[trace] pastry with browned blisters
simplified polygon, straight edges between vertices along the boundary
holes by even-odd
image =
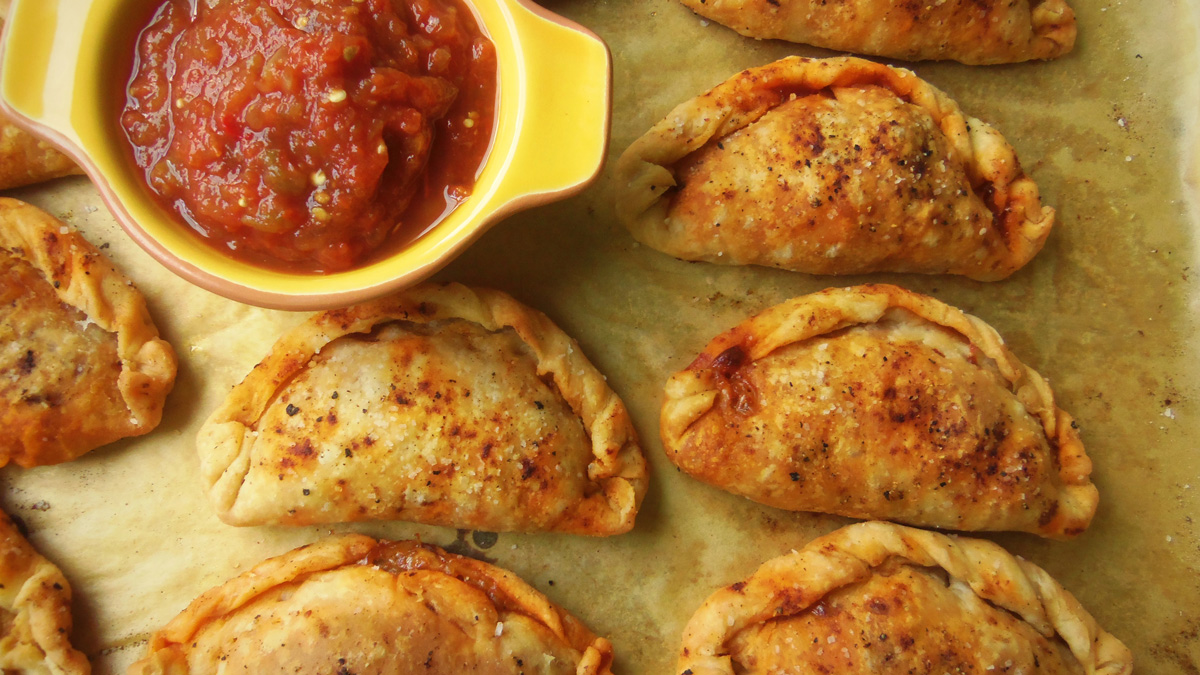
[[[908,60],[952,60],[974,65],[1009,63],[1059,58],[1073,49],[1077,33],[1075,15],[1066,0],[942,0],[928,3],[900,2],[893,0],[724,0],[680,0],[685,6],[746,36],[762,39],[782,39],[836,50]]]
[[[837,673],[845,675],[909,675],[913,673],[994,673],[1128,675],[1132,672],[1132,653],[1116,638],[1104,630],[1070,593],[1040,568],[985,540],[953,537],[878,521],[848,526],[809,543],[802,550],[765,562],[752,576],[713,593],[686,625],[675,673],[686,675],[755,675],[771,673]]]
[[[176,357],[170,345],[160,338],[140,292],[94,246],[73,230],[37,208],[12,199],[0,198],[0,373],[0,429],[0,467],[11,461],[25,467],[60,463],[118,439],[145,434],[159,425],[165,399],[176,376]]]
[[[58,568],[37,552],[25,539],[7,514],[0,512],[0,673],[18,675],[88,675],[91,671],[89,662],[83,654],[73,648],[69,640],[72,627],[70,586]]]
[[[891,285],[833,288],[778,304],[713,339],[689,366],[668,379],[661,417],[661,434],[668,457],[685,472],[705,482],[774,507],[959,530],[1017,530],[1057,539],[1073,537],[1087,529],[1098,504],[1098,491],[1089,478],[1092,466],[1070,415],[1058,408],[1048,383],[1006,348],[997,332],[982,321],[933,299]]]
[[[389,673],[527,675],[611,675],[612,646],[518,577],[498,567],[418,543],[378,541],[364,536],[352,535],[328,539],[269,560],[197,598],[186,610],[150,638],[147,656],[130,667],[129,675],[212,675],[235,672],[308,674],[351,673],[362,675]]]
[[[646,463],[624,404],[572,340],[542,314],[497,291],[426,284],[380,300],[319,314],[281,338],[263,361],[237,385],[200,430],[198,441],[202,472],[213,504],[224,521],[236,525],[329,523],[373,519],[403,520],[488,531],[552,531],[599,535],[629,531],[647,486]]]
[[[792,57],[745,71],[677,107],[624,152],[617,164],[617,213],[637,240],[677,258],[727,264],[755,264],[814,274],[855,274],[873,272],[955,274],[986,281],[1003,279],[1022,267],[1041,249],[1054,223],[1054,210],[1041,204],[1037,185],[1023,172],[1013,149],[995,128],[964,114],[951,98],[908,71],[855,58],[807,59]]]

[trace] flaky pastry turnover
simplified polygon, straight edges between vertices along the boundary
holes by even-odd
[[[765,562],[753,575],[711,595],[686,625],[676,672],[685,675],[749,675],[786,672],[897,675],[913,673],[998,673],[1126,675],[1132,672],[1132,655],[1120,641],[1102,629],[1078,601],[1043,570],[987,541],[946,535],[880,522],[850,525],[813,541],[799,551]]]
[[[63,176],[82,173],[80,169],[67,157],[44,141],[35,137],[24,131],[0,114],[0,191],[40,182]]]
[[[387,673],[553,675],[610,675],[612,652],[608,640],[594,636],[585,626],[516,576],[498,567],[418,543],[379,541],[364,536],[350,535],[327,539],[271,559],[197,598],[190,606],[150,639],[147,657],[131,665],[129,675],[205,675],[237,672],[307,674],[345,673],[376,675]]]
[[[890,285],[830,289],[775,305],[712,340],[688,367],[668,379],[661,416],[661,433],[667,456],[690,476],[774,507],[961,530],[1017,530],[1066,539],[1085,531],[1098,505],[1098,492],[1089,478],[1092,466],[1070,415],[1057,407],[1048,382],[1010,353],[995,330],[980,320],[936,300]]]
[[[140,292],[90,242],[43,211],[13,199],[0,198],[0,373],[0,429],[0,467],[11,461],[26,467],[64,462],[118,439],[148,433],[160,423],[163,404],[174,383],[177,362],[173,349],[159,335]]]
[[[908,71],[855,58],[806,59],[793,57],[741,72],[706,93],[678,106],[623,153],[616,166],[617,215],[638,241],[678,258],[728,264],[755,264],[815,274],[901,272],[958,274],[985,281],[1004,279],[1029,261],[1042,247],[1054,223],[1054,209],[1042,206],[1036,184],[1023,172],[1012,147],[989,125],[965,115],[951,98]]]
[[[72,624],[70,607],[71,589],[59,569],[36,551],[21,534],[8,515],[0,512],[0,673],[19,675],[88,675],[91,669],[86,657],[71,646],[69,640]]]
[[[489,531],[551,531],[610,536],[630,529],[647,484],[646,464],[625,406],[571,338],[540,313],[497,291],[425,284],[381,300],[319,314],[280,339],[269,355],[239,384],[200,430],[198,441],[203,476],[221,519],[232,524],[305,524],[376,519],[404,520]]]
[[[1073,11],[1065,0],[943,0],[921,3],[892,0],[722,0],[680,0],[685,6],[746,36],[762,39],[782,39],[836,50],[908,60],[952,60],[975,65],[1009,63],[1061,57],[1073,48],[1076,37],[1076,23]]]

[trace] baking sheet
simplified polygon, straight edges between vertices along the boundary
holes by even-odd
[[[615,220],[610,166],[622,150],[672,107],[739,70],[791,54],[830,55],[806,46],[748,40],[669,1],[555,0],[546,6],[597,31],[613,49],[615,81],[610,162],[599,181],[577,198],[514,216],[491,231],[437,277],[499,288],[546,312],[575,338],[628,403],[651,465],[652,484],[633,533],[606,539],[558,535],[492,535],[397,523],[301,528],[233,528],[218,522],[201,491],[193,442],[199,424],[283,332],[305,316],[243,306],[190,286],[153,262],[120,231],[86,179],[66,179],[9,194],[37,204],[81,230],[136,281],[163,333],[180,354],[180,373],[161,426],[147,437],[118,442],[69,464],[30,470],[0,469],[1,504],[29,527],[32,543],[61,567],[75,589],[76,643],[91,658],[97,674],[118,673],[143,653],[143,641],[201,592],[261,560],[336,530],[398,538],[414,536],[509,567],[615,644],[617,673],[671,673],[682,627],[701,601],[717,587],[747,576],[758,564],[848,522],[841,518],[777,511],[708,487],[678,473],[665,459],[656,432],[661,385],[719,331],[780,300],[829,286],[883,280],[933,295],[991,322],[1021,358],[1050,379],[1062,407],[1079,419],[1102,501],[1092,528],[1072,542],[1047,542],[1026,534],[988,536],[1049,570],[1111,631],[1132,648],[1138,672],[1200,674],[1200,402],[1200,267],[1196,248],[1200,63],[1196,2],[1075,2],[1081,34],[1075,51],[1059,61],[996,67],[919,63],[908,66],[956,98],[963,109],[1002,130],[1058,215],[1058,224],[1042,254],[1009,280],[988,284],[955,278],[900,275],[824,278],[778,271],[680,262],[636,244]]]

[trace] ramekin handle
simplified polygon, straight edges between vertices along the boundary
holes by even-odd
[[[507,187],[528,206],[578,192],[591,183],[600,172],[607,147],[611,106],[611,57],[604,42],[592,32],[531,3],[522,3],[526,10],[513,13],[521,36],[523,75],[526,97],[516,150],[508,169]]]

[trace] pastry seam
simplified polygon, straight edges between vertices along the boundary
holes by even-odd
[[[777,304],[711,340],[691,365],[668,379],[661,417],[662,436],[667,447],[676,447],[690,426],[712,410],[719,394],[709,381],[709,366],[716,357],[734,346],[744,350],[748,361],[757,361],[778,349],[849,327],[877,322],[892,308],[904,309],[919,318],[955,332],[993,362],[1020,403],[1041,422],[1044,434],[1054,453],[1055,464],[1063,484],[1060,501],[1071,508],[1060,508],[1043,529],[1049,533],[1064,527],[1059,521],[1080,522],[1082,527],[1064,532],[1069,536],[1080,533],[1093,516],[1098,503],[1098,492],[1089,479],[1092,467],[1071,415],[1058,408],[1048,383],[1036,371],[1020,362],[1007,348],[999,334],[985,322],[937,300],[892,285],[874,284],[844,288],[832,288]]]
[[[797,615],[833,591],[870,577],[872,570],[890,559],[900,559],[924,567],[938,567],[970,586],[978,597],[1023,619],[1045,637],[1060,636],[1089,675],[1129,675],[1132,671],[1132,654],[1116,637],[1104,631],[1075,598],[1038,566],[1013,556],[990,541],[941,534],[893,524],[874,521],[850,525],[811,542],[802,550],[767,561],[748,579],[717,591],[708,598],[685,627],[677,672],[699,675],[732,675],[734,671],[725,647],[734,636],[749,626],[772,619]]]
[[[201,428],[200,446],[215,448],[210,458],[202,457],[202,472],[221,514],[227,513],[237,501],[240,486],[251,466],[248,433],[288,381],[303,369],[326,344],[346,335],[369,332],[376,326],[397,320],[419,323],[455,319],[470,321],[490,331],[512,328],[536,357],[538,376],[551,375],[554,387],[582,422],[593,455],[588,467],[588,479],[599,487],[599,493],[587,496],[564,513],[552,530],[590,534],[598,528],[615,535],[631,529],[646,486],[646,465],[625,405],[606,383],[603,375],[587,360],[576,343],[545,316],[498,291],[471,288],[458,284],[439,285],[425,284],[391,297],[319,314],[281,338],[269,354],[237,387]],[[600,527],[588,528],[588,519]]]

